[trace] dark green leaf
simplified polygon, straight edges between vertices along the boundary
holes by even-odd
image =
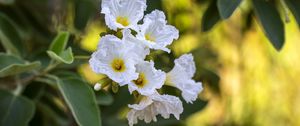
[[[41,64],[40,62],[26,63],[26,62],[21,60],[16,57],[11,55],[1,54],[0,55],[0,77],[4,77],[6,76],[13,75],[21,73],[35,69],[37,69]]]
[[[75,18],[75,22],[74,24],[76,28],[80,30],[84,30],[84,29],[86,26],[89,20],[93,15],[97,13],[98,9],[98,5],[100,4],[96,3],[94,2],[96,1],[88,0],[75,0]]]
[[[202,75],[203,73],[202,78],[203,82],[207,84],[208,88],[208,89],[212,90],[215,94],[219,95],[221,94],[220,91],[220,83],[219,85],[220,78],[217,74],[212,71],[208,69],[203,69],[202,72],[203,70]]]
[[[100,91],[99,91],[94,94],[96,94],[96,98],[97,102],[99,105],[103,105],[107,106],[112,104],[113,102],[113,98],[111,94],[106,92]]]
[[[65,109],[63,108],[61,103],[63,102],[61,98],[56,94],[50,93],[52,92],[48,90],[50,89],[51,90],[53,89],[50,87],[44,87],[49,91],[45,91],[38,102],[36,102],[36,109],[37,107],[36,113],[31,122],[30,121],[30,126],[65,126],[70,125],[69,117],[68,116],[69,113],[66,113]],[[55,89],[57,88],[52,88]]]
[[[197,100],[192,103],[194,104],[189,104],[183,101],[183,105],[185,109],[181,116],[182,119],[185,119],[189,117],[197,112],[198,112],[204,109],[207,105],[208,101],[204,101],[198,98]]]
[[[53,74],[61,78],[80,78],[82,77],[78,74],[72,71],[60,70],[56,70],[58,71],[53,71]]]
[[[49,126],[67,126],[69,123],[68,118],[64,116],[63,116],[56,112],[57,109],[59,108],[58,105],[53,106],[53,104],[50,105],[42,102],[37,102],[37,108],[40,110],[36,114],[32,120],[32,122],[30,122],[30,126],[39,126],[43,124]]]
[[[65,49],[68,41],[69,39],[69,33],[67,32],[60,32],[55,38],[52,42],[50,46],[49,50],[54,52],[54,53],[58,54],[62,53]]]
[[[147,5],[149,5],[151,6],[148,6],[146,12],[144,13],[150,13],[154,10],[156,9],[161,10],[162,10],[162,1],[160,0],[147,0]]]
[[[47,51],[48,55],[53,59],[58,60],[56,61],[62,62],[68,64],[69,64],[73,63],[74,59],[72,51],[72,49],[70,46],[68,49],[64,51],[59,54],[56,53],[52,51]]]
[[[210,4],[208,8],[204,13],[202,20],[201,29],[204,32],[209,31],[221,18],[219,12],[217,10],[216,0],[213,0]]]
[[[241,0],[218,0],[217,3],[218,8],[220,15],[223,19],[225,19],[229,18],[241,2]]]
[[[101,126],[100,113],[99,108],[97,107],[95,95],[90,87],[81,80],[79,79],[72,79],[71,78],[67,79],[59,80],[58,86],[64,98],[72,112],[73,115],[80,126]]]
[[[295,17],[297,21],[299,26],[300,26],[300,1],[298,0],[285,0],[286,3],[289,8]]]
[[[0,12],[0,41],[4,47],[6,49],[7,53],[12,54],[18,56],[20,56],[22,54],[23,50],[23,44],[18,32],[12,20],[10,20],[7,16]]]
[[[16,1],[14,0],[0,0],[0,4],[9,5],[14,3]]]
[[[8,92],[0,90],[0,113],[1,111],[0,118],[0,125],[3,126],[27,126],[30,120],[33,116],[35,109],[33,102],[24,97],[20,96],[16,96]]]
[[[278,11],[277,10],[274,4],[272,1],[260,0],[255,0],[251,1],[253,2],[255,12],[258,17],[259,21],[260,21],[266,35],[276,49],[279,50],[283,47],[285,39],[284,30],[284,26],[283,21],[282,21]]]

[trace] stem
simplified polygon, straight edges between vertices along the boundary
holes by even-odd
[[[167,75],[166,79],[164,83],[164,85],[170,86],[174,87],[174,85],[170,80],[170,76]]]
[[[90,56],[74,56],[75,59],[83,60],[87,60],[90,59]]]
[[[285,0],[280,0],[280,3],[284,11],[285,21],[287,23],[291,22],[290,21],[289,14],[288,16],[289,12],[288,8],[285,2],[283,1]]]
[[[55,61],[52,59],[49,64],[45,69],[43,72],[43,74],[47,73],[53,69],[58,65],[61,63],[56,61]]]
[[[27,85],[32,81],[40,77],[41,76],[47,75],[48,73],[49,72],[59,65],[61,63],[59,62],[54,61],[56,60],[51,60],[49,64],[45,69],[40,72],[36,71],[33,71],[33,75],[30,76],[23,79],[20,79],[19,76],[16,76],[16,79],[15,77],[17,88],[12,92],[16,95],[22,94],[21,93],[26,86]]]
[[[21,94],[23,90],[24,87],[23,86],[19,78],[19,76],[17,76],[15,77],[16,81],[17,87],[13,92],[13,94],[15,94],[17,96]]]

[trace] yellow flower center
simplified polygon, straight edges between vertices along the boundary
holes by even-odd
[[[144,87],[146,85],[148,81],[146,78],[144,73],[140,73],[138,79],[137,80],[133,80],[134,83],[140,88]]]
[[[126,67],[123,60],[121,59],[115,59],[111,62],[111,66],[115,72],[121,72],[125,71]]]
[[[129,25],[129,21],[127,17],[124,17],[118,16],[116,20],[116,22],[126,27],[127,26]]]
[[[145,39],[151,42],[155,42],[155,38],[150,35],[151,34],[146,34],[145,37]]]

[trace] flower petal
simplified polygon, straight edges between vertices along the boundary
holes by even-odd
[[[197,82],[197,83],[193,80],[192,79],[187,81],[186,82],[185,84],[181,84],[179,85],[178,83],[178,88],[181,90],[183,90],[181,94],[182,94],[182,96],[187,103],[193,103],[193,101],[195,101],[197,99],[198,95],[203,89],[202,84],[201,82]]]
[[[154,10],[149,14],[145,16],[144,20],[144,24],[139,26],[140,29],[137,35],[137,38],[143,41],[144,44],[150,48],[155,49],[162,50],[167,52],[171,52],[170,51],[166,46],[170,45],[173,41],[174,39],[178,39],[179,35],[179,31],[173,26],[165,24],[167,23],[165,16],[163,12],[158,10]]]
[[[131,30],[129,29],[125,29],[121,32],[123,32],[123,37],[124,41],[128,42],[133,43],[135,47],[132,47],[136,50],[134,50],[136,55],[137,61],[143,61],[146,57],[146,56],[150,54],[150,49],[143,44],[142,44],[141,40],[138,39],[131,34]]]
[[[149,61],[143,61],[136,65],[136,72],[143,75],[143,78],[139,78],[140,80],[139,84],[137,84],[137,81],[131,81],[128,86],[129,90],[131,93],[136,90],[137,91],[141,94],[144,95],[150,95],[156,92],[156,89],[160,89],[163,85],[165,81],[166,77],[166,73],[160,70],[156,70],[154,66],[154,62],[153,61],[147,62]]]
[[[181,67],[177,69],[183,69],[187,75],[189,77],[187,78],[192,78],[194,75],[196,71],[196,69],[194,59],[192,54],[184,54],[174,61],[175,63],[175,67],[179,67]],[[173,68],[175,69],[177,68]]]
[[[156,92],[156,93],[147,97],[143,99],[142,100],[139,104],[129,105],[130,108],[132,108],[127,115],[127,116],[129,123],[130,126],[137,123],[139,118],[139,120],[143,120],[147,123],[150,123],[153,119],[153,121],[157,121],[157,120],[156,116],[160,114],[161,116],[165,118],[169,118],[172,113],[175,117],[175,118],[179,120],[180,116],[180,115],[183,111],[183,108],[182,103],[179,98],[174,96],[168,95],[161,95]]]
[[[175,60],[175,65],[173,69],[169,72],[167,74],[167,83],[171,84],[170,85],[175,87],[181,90],[183,98],[187,103],[191,103],[197,99],[198,95],[202,90],[203,89],[202,84],[203,83],[198,82],[197,84],[192,78],[194,75],[196,70],[195,65],[192,54],[185,54]]]
[[[134,60],[132,59],[127,57],[135,56],[136,55],[134,51],[133,50],[134,45],[130,43],[127,43],[114,36],[108,35],[101,38],[97,51],[93,53],[91,58],[89,61],[91,67],[94,72],[107,75],[109,78],[118,83],[122,86],[128,83],[132,80],[137,79],[138,75],[139,74],[135,72],[135,65],[138,63]],[[118,72],[115,71],[112,66],[112,62],[116,59],[121,60],[123,65],[124,71]]]
[[[101,13],[105,14],[105,21],[109,28],[116,31],[118,27],[119,28],[121,29],[128,28],[129,28],[137,30],[137,25],[138,21],[142,19],[144,15],[144,11],[146,10],[146,0],[102,0],[102,4],[101,6],[102,8]]]

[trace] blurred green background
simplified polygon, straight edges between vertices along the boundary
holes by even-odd
[[[276,51],[265,36],[259,22],[253,14],[249,1],[245,0],[241,4],[229,19],[217,23],[210,31],[202,32],[201,22],[203,15],[211,0],[148,0],[147,14],[155,9],[163,10],[167,16],[168,22],[180,30],[180,38],[170,46],[173,53],[169,54],[159,51],[154,51],[147,59],[156,61],[156,67],[168,71],[173,67],[173,60],[183,54],[190,53],[194,55],[197,66],[197,71],[194,79],[204,83],[204,90],[199,96],[199,100],[193,105],[184,104],[185,111],[179,124],[173,117],[169,120],[162,120],[149,124],[154,126],[159,125],[177,125],[198,126],[205,125],[209,126],[222,125],[255,126],[284,126],[289,125],[300,126],[300,54],[299,50],[300,44],[300,36],[299,27],[289,11],[290,22],[285,23],[285,44],[280,52]],[[100,37],[100,33],[106,31],[104,17],[100,12],[100,0],[0,0],[0,14],[8,17],[14,22],[21,39],[27,48],[26,59],[34,59],[42,55],[57,32],[62,30],[72,32],[71,45],[74,49],[74,55],[89,55],[95,50]],[[35,116],[30,125],[77,125],[70,118],[64,102],[53,90],[49,89],[50,94],[41,96],[50,99],[54,99],[50,104],[46,99],[44,104],[39,105]],[[114,94],[110,91],[97,93],[109,94],[104,97],[112,100],[100,103],[103,126],[113,126],[126,125],[127,104],[132,102],[132,97],[128,93],[126,87],[122,87],[119,93]],[[81,60],[74,67],[69,66],[71,71],[78,71],[92,86],[103,76],[92,73],[86,60]],[[164,92],[178,94],[177,90],[167,87]],[[0,51],[5,50],[0,45]],[[49,117],[49,113],[54,114]]]

